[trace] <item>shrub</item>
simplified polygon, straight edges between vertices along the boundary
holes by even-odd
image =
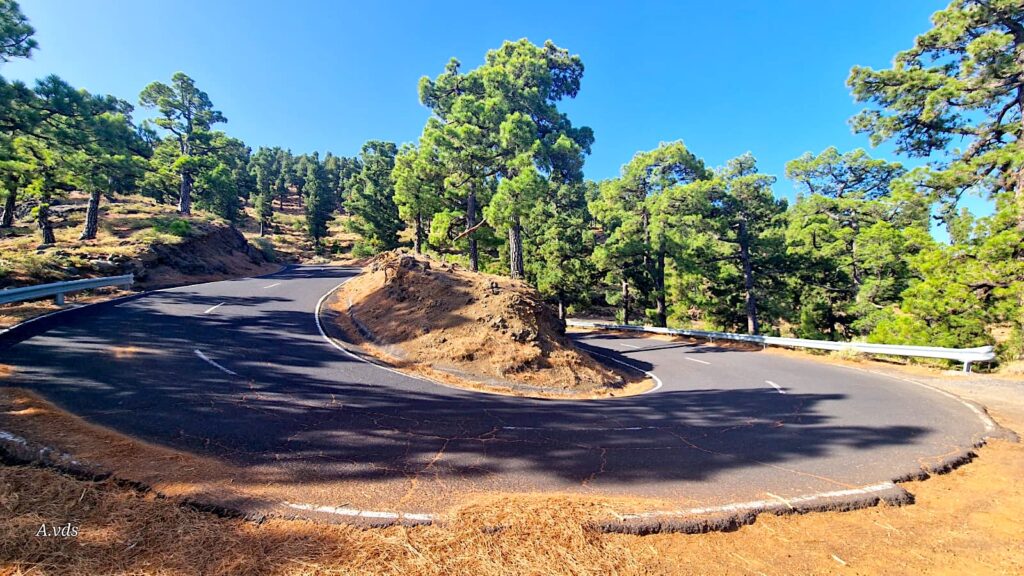
[[[260,237],[254,239],[253,242],[262,253],[267,260],[273,262],[277,259],[276,251],[273,242],[268,238]]]
[[[154,219],[153,229],[159,233],[168,234],[180,237],[186,237],[191,233],[192,227],[190,221],[180,218],[172,218],[160,218]]]

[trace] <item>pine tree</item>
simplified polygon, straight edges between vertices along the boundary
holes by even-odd
[[[347,207],[352,216],[348,228],[362,236],[362,241],[357,247],[361,254],[370,254],[393,249],[399,245],[398,234],[404,227],[394,200],[395,190],[392,176],[397,150],[395,143],[378,141],[368,141],[363,146],[360,153],[361,171],[355,181]]]
[[[327,225],[331,217],[334,207],[332,196],[328,185],[327,174],[316,152],[305,160],[306,172],[302,179],[303,185],[301,192],[306,198],[305,208],[308,231],[318,250],[322,248],[322,240],[328,233]]]

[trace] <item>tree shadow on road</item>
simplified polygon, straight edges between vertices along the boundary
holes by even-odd
[[[484,482],[503,477],[529,478],[532,487],[559,488],[587,482],[613,487],[705,480],[730,471],[836,455],[858,456],[874,449],[924,442],[929,428],[909,425],[858,426],[835,422],[828,405],[849,400],[843,393],[778,393],[768,388],[669,390],[647,395],[593,401],[554,401],[492,395],[452,389],[399,375],[358,361],[331,347],[318,333],[312,312],[286,298],[261,295],[235,298],[228,306],[251,306],[254,314],[230,317],[168,313],[178,305],[200,306],[233,299],[209,298],[183,290],[157,293],[85,314],[6,350],[6,362],[18,368],[4,383],[33,390],[90,421],[143,440],[245,466],[256,465],[277,468],[276,481],[297,484],[343,480],[382,481],[404,479],[429,467],[433,478]],[[219,369],[195,355],[197,349],[234,374]]]

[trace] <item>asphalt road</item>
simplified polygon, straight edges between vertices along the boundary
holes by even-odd
[[[3,384],[29,388],[85,419],[152,442],[242,466],[259,466],[275,482],[292,485],[296,501],[387,510],[425,511],[457,501],[466,491],[501,490],[524,491],[553,490],[577,494],[651,496],[694,506],[764,498],[788,498],[870,485],[916,472],[976,443],[987,433],[985,421],[967,405],[927,388],[858,370],[772,354],[598,333],[578,335],[579,344],[656,374],[664,385],[654,392],[633,397],[583,401],[536,400],[459,390],[407,377],[355,359],[332,346],[319,331],[313,314],[319,299],[356,271],[335,268],[295,267],[267,277],[210,283],[155,292],[135,299],[71,315],[40,333],[0,352],[15,372]]]

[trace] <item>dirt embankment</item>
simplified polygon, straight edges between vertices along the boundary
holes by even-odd
[[[363,274],[345,284],[336,303],[343,316],[355,322],[361,332],[389,355],[413,366],[423,366],[472,379],[508,382],[539,388],[584,391],[622,388],[628,383],[625,376],[602,365],[575,347],[567,337],[555,311],[526,283],[495,275],[475,273],[423,257],[386,253],[373,260]]]
[[[149,289],[267,273],[277,269],[263,250],[256,248],[233,226],[211,215],[198,213],[189,217],[182,217],[171,207],[137,196],[122,196],[103,204],[96,239],[79,240],[84,217],[84,196],[74,192],[65,203],[52,207],[55,244],[40,245],[38,234],[28,216],[16,221],[13,227],[0,230],[0,289],[93,277],[134,274],[136,289]],[[0,328],[57,309],[51,301],[41,300],[0,307]],[[68,300],[79,303],[107,299],[117,294],[107,289],[94,292],[79,292],[68,295]]]
[[[84,220],[86,196],[73,192],[64,202],[50,207],[56,243],[41,245],[34,223],[27,214],[16,221],[14,226],[0,231],[0,287],[14,287],[89,277],[134,274],[140,287],[151,288],[191,281],[251,274],[265,269],[268,261],[264,252],[250,244],[234,226],[209,214],[199,212],[191,216],[179,216],[172,206],[157,203],[150,199],[134,195],[122,196],[103,202],[96,238],[89,240],[79,239]]]
[[[192,281],[249,275],[267,272],[269,262],[262,252],[250,244],[239,231],[232,227],[206,224],[196,233],[180,244],[153,244],[136,258],[121,262],[121,269],[135,274],[137,280],[144,286],[153,287],[179,283],[185,275]]]

